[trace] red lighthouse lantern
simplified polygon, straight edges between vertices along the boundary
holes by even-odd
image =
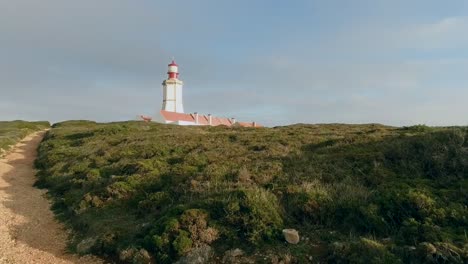
[[[168,66],[168,71],[169,79],[178,79],[179,74],[178,70],[178,66],[173,59],[172,61]]]

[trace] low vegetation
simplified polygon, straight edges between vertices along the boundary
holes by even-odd
[[[259,263],[285,262],[386,263],[466,263],[468,259],[468,127],[435,128],[420,126],[398,128],[376,125],[298,125],[270,128],[185,127],[137,122],[102,124],[84,121],[71,121],[54,125],[41,144],[36,165],[39,170],[37,186],[47,188],[54,202],[53,208],[59,217],[75,231],[71,246],[80,253],[94,253],[132,263],[146,262],[171,263],[202,248],[212,248],[214,253],[211,262],[221,262],[224,254],[238,247],[245,252],[243,257]],[[299,231],[302,240],[296,245],[286,243],[280,231],[285,228],[293,228]]]
[[[48,122],[36,122],[14,121],[0,121],[0,156],[12,146],[27,135],[33,132],[45,129],[51,126]]]

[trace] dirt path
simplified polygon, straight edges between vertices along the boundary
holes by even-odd
[[[45,191],[33,187],[35,180],[35,172],[33,168],[33,164],[36,157],[36,150],[45,132],[40,132],[29,136],[15,146],[13,150],[0,161],[0,264],[7,263],[76,263],[104,263],[90,256],[80,258],[66,252],[67,234],[63,226],[55,220],[48,201],[44,196]]]

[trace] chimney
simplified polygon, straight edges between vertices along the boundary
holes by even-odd
[[[209,124],[211,127],[212,123],[212,115],[210,114],[208,114]]]
[[[231,123],[234,124],[236,123],[236,119],[235,118],[231,118]]]
[[[252,123],[253,127],[256,127],[256,122],[254,122]]]
[[[196,112],[194,113],[195,117],[195,124],[199,124],[199,117],[198,112]]]

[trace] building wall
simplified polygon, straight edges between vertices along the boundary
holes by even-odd
[[[184,126],[191,126],[198,125],[194,122],[182,121],[178,121],[173,123],[179,125]]]
[[[179,80],[175,79],[170,79],[163,82],[163,101],[162,110],[173,112],[184,113],[183,102],[183,82]]]

